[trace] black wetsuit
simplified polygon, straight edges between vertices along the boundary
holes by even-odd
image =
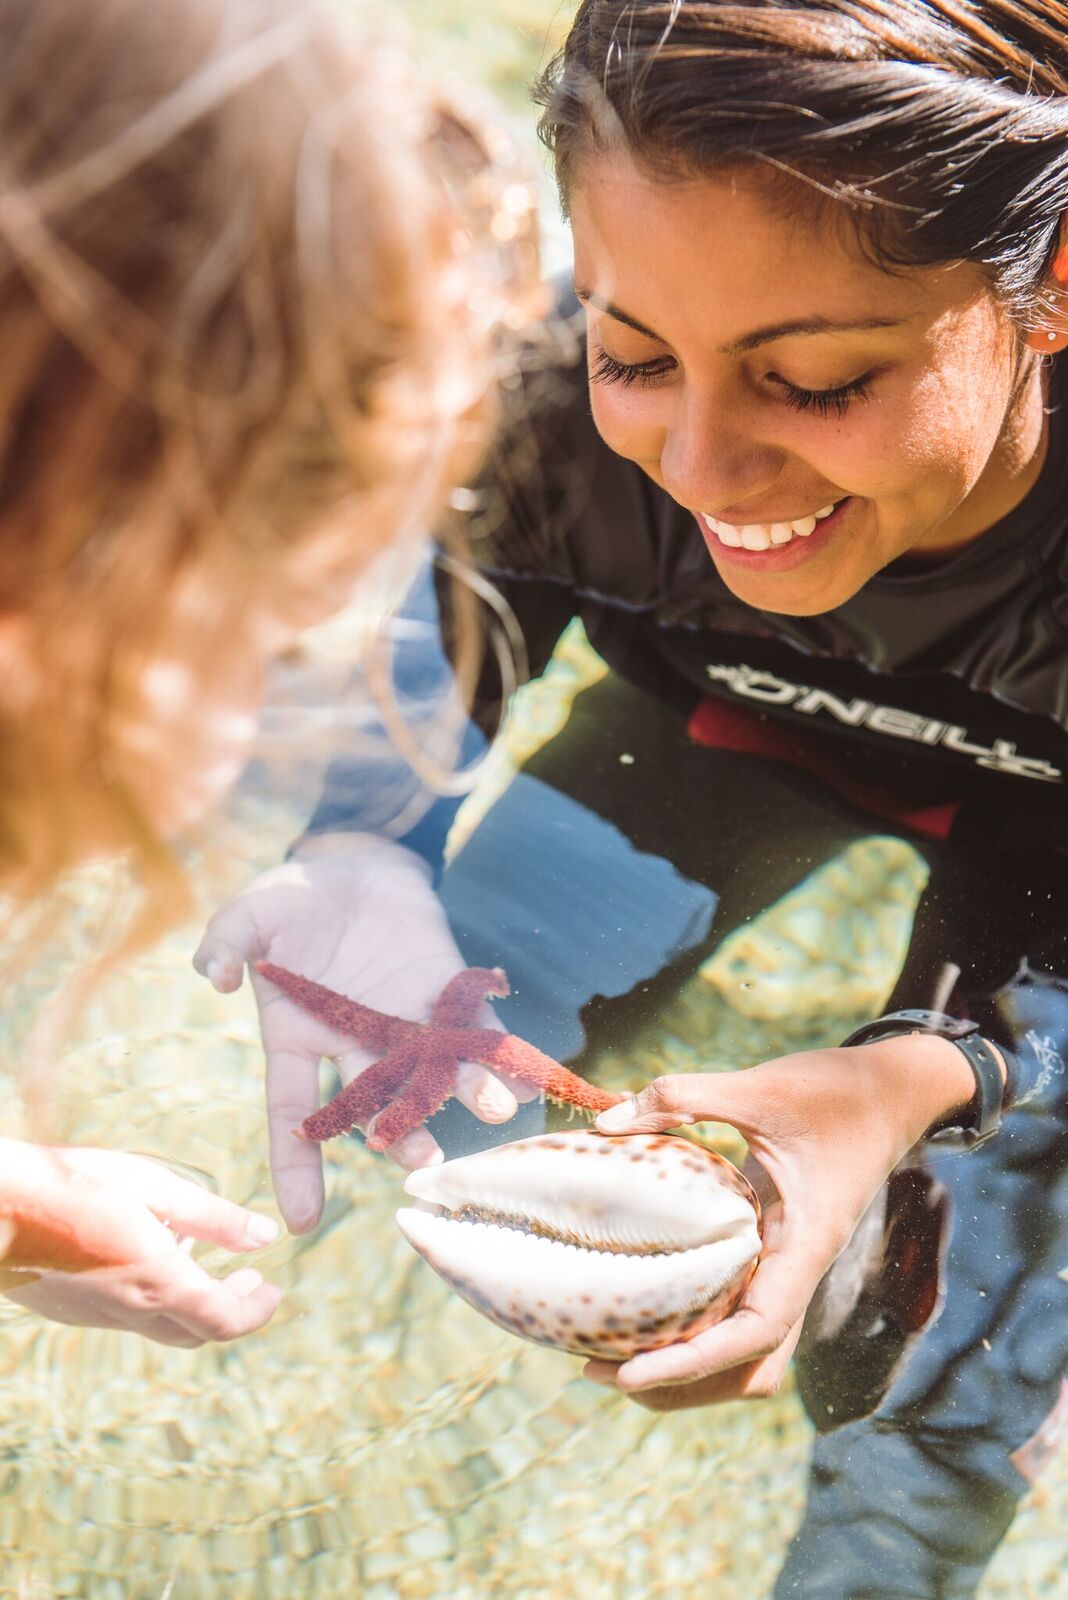
[[[569,361],[536,374],[515,427],[482,483],[473,528],[474,557],[517,617],[535,676],[576,615],[613,674],[578,698],[565,731],[541,750],[442,877],[442,895],[469,960],[507,966],[520,993],[504,1007],[509,1025],[563,1058],[578,1059],[591,1035],[618,1035],[676,988],[719,941],[856,838],[895,831],[918,847],[931,867],[907,958],[889,1005],[929,1005],[948,964],[961,970],[950,1004],[1018,1054],[1032,1099],[988,1146],[970,1156],[940,1156],[931,1169],[954,1201],[943,1308],[876,1411],[816,1440],[808,1510],[775,1593],[824,1600],[971,1595],[1027,1484],[1012,1458],[1055,1407],[1068,1361],[1068,1294],[1056,1271],[1068,1263],[1068,1096],[1063,1093],[1068,1027],[1068,364],[1052,374],[1049,456],[1037,484],[1014,513],[951,559],[890,565],[834,613],[802,619],[755,611],[734,598],[719,579],[692,516],[600,441],[592,425],[577,334]],[[312,827],[383,826],[380,807],[370,816],[365,766],[337,763]],[[399,837],[437,862],[455,805],[442,802]],[[500,714],[500,686],[490,660],[477,693],[476,721],[488,731]],[[842,1344],[842,1362],[862,1360],[864,1339]],[[805,1397],[829,1391],[826,1362]],[[449,583],[437,585],[448,636]],[[843,1393],[859,1386],[843,1369]]]

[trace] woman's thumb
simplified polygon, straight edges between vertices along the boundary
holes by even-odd
[[[596,1120],[596,1130],[605,1133],[652,1133],[691,1123],[699,1119],[688,1103],[690,1098],[685,1091],[685,1079],[677,1077],[666,1077],[654,1081],[636,1095],[613,1106],[599,1115]]]
[[[707,1120],[736,1123],[736,1113],[747,1096],[736,1094],[738,1073],[696,1074],[666,1076],[655,1080],[636,1095],[606,1110],[597,1117],[595,1127],[601,1133],[654,1133]]]

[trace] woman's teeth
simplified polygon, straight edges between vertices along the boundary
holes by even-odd
[[[818,522],[828,517],[837,508],[835,502],[810,515],[788,522],[770,524],[734,525],[717,520],[707,513],[701,513],[702,519],[724,546],[757,551],[765,550],[774,545],[784,545],[796,537],[807,538],[812,534]]]

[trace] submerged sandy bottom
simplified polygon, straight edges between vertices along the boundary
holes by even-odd
[[[237,1343],[188,1353],[117,1335],[48,1325],[0,1301],[0,1595],[27,1600],[293,1600],[299,1596],[577,1598],[596,1600],[768,1595],[802,1506],[810,1430],[790,1389],[773,1400],[659,1418],[578,1379],[578,1361],[510,1339],[452,1296],[405,1244],[392,1222],[402,1194],[396,1169],[348,1141],[329,1147],[327,1217],[314,1237],[283,1241],[254,1260],[288,1295],[267,1330]],[[249,992],[219,998],[189,968],[196,928],[175,936],[100,990],[51,1082],[54,1137],[140,1151],[183,1163],[235,1199],[269,1207],[258,1030]],[[604,1080],[634,1085],[662,1071],[736,1065],[840,1035],[889,985],[923,874],[918,858],[893,840],[863,843],[729,943],[632,1054],[599,1063]],[[1068,1475],[1062,1456],[1027,1503],[981,1592],[986,1599],[1058,1593]],[[294,816],[255,802],[215,884],[214,899],[275,859],[296,826]],[[510,735],[515,752],[542,738],[589,663],[572,640],[556,681],[529,702]],[[0,1125],[17,1129],[20,1110],[11,1076],[4,1080]],[[15,1060],[30,1008],[10,1028],[8,1059]],[[86,879],[87,905],[100,885]]]

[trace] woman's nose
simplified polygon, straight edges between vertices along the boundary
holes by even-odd
[[[663,485],[673,498],[694,511],[707,511],[714,514],[760,500],[762,494],[773,486],[783,467],[784,452],[757,437],[746,425],[746,417],[720,399],[692,394],[681,401],[666,430],[659,463]]]

